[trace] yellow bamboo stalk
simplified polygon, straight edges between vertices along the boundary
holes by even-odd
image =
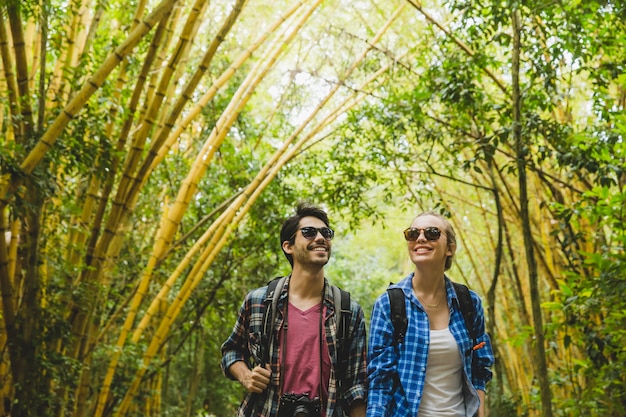
[[[77,222],[81,227],[72,230],[69,235],[69,252],[68,259],[71,264],[77,264],[78,260],[82,253],[74,248],[85,247],[88,236],[88,232],[99,233],[96,230],[88,231],[89,219],[93,220],[94,212],[98,206],[99,197],[98,192],[102,184],[99,176],[95,174],[90,177],[88,186],[83,199],[79,198],[77,201],[84,201],[81,212],[80,218]],[[112,98],[115,103],[119,102],[122,93],[123,87],[127,82],[124,78],[127,66],[127,61],[125,60],[120,63],[119,72],[117,77],[116,88],[114,88]],[[111,116],[104,129],[106,137],[113,137],[113,132],[116,116],[118,112],[118,105],[112,105],[110,109]],[[73,43],[83,45],[77,53],[77,56],[84,53],[87,46],[93,33],[81,36],[80,41],[76,39]],[[131,30],[137,25],[138,15],[143,13],[144,7],[140,4],[135,13],[135,17]],[[95,16],[95,22],[85,17],[82,21],[84,27],[95,24],[99,21],[99,17]],[[111,181],[115,175],[115,169],[109,171],[109,181]],[[100,6],[95,15],[102,14]],[[75,282],[76,286],[80,281],[80,277]],[[93,28],[88,32],[95,32],[95,28]],[[84,3],[83,8],[87,7]],[[77,62],[78,58],[74,61]]]
[[[25,173],[31,173],[47,152],[54,144],[63,130],[84,106],[95,91],[99,89],[113,69],[123,60],[160,19],[164,15],[169,11],[178,0],[163,0],[146,19],[131,32],[126,40],[116,48],[114,52],[108,56],[102,65],[72,99],[44,133],[39,141],[22,163],[20,167]]]
[[[169,129],[168,120],[177,119],[180,103],[188,100],[188,90],[193,94],[197,86],[197,81],[203,77],[211,66],[211,63],[219,45],[224,41],[234,22],[236,17],[240,12],[241,6],[237,4],[212,41],[193,74],[184,87],[182,94],[177,90],[181,87],[175,83],[169,83],[167,96],[174,100],[168,100],[160,113],[157,128],[151,135],[150,149],[155,148],[155,143],[162,134],[162,129]],[[208,6],[208,1],[202,4],[198,2],[194,6],[180,37],[180,41],[174,52],[181,55],[181,62],[186,60],[201,23],[205,20],[204,15]],[[177,80],[187,76],[188,67],[178,65],[174,70],[173,79]],[[147,103],[152,103],[156,87],[152,87],[148,95]],[[175,30],[169,26],[167,33],[167,39],[171,38]],[[172,26],[177,20],[173,19]]]
[[[88,234],[89,221],[92,216],[98,200],[97,194],[101,184],[100,180],[95,175],[90,178],[88,187],[83,196],[84,203],[80,215],[78,219],[74,219],[73,224],[78,224],[79,227],[71,229],[68,234],[68,246],[67,261],[72,265],[78,265],[83,252],[77,248],[84,248]]]
[[[13,44],[13,48],[15,59],[16,70],[18,90],[21,98],[25,98],[27,102],[23,103],[22,114],[31,118],[30,120],[25,120],[26,124],[32,126],[32,114],[30,107],[29,88],[28,54],[31,49],[26,47],[28,41],[27,30],[25,31],[21,24],[11,24],[11,29]],[[21,22],[21,7],[19,3],[6,3],[9,20],[12,22]],[[26,111],[30,113],[23,113]]]
[[[144,95],[142,105],[137,113],[138,116],[136,125],[140,125],[143,121],[147,112],[152,105],[156,92],[157,92],[161,69],[166,66],[171,44],[174,40],[175,27],[177,22],[182,19],[181,16],[183,11],[182,6],[178,6],[173,9],[171,16],[167,22],[163,22],[160,26],[160,42],[154,42],[150,47],[155,49],[154,62],[146,76],[146,84],[147,88]]]
[[[175,121],[170,118],[165,124],[166,128],[160,131],[157,140],[163,145],[151,147],[148,157],[138,176],[143,186],[149,177],[152,171],[159,165],[169,152],[173,144],[189,126],[212,99],[219,90],[222,87],[231,79],[234,74],[261,45],[289,18],[306,3],[311,0],[303,0],[295,4],[269,26],[250,46],[246,48],[218,78],[197,102],[187,113],[182,121],[176,128],[172,129]],[[187,91],[181,96],[186,97],[190,96],[191,91]],[[174,107],[179,108],[181,103]],[[181,112],[176,112],[177,117]]]
[[[18,131],[21,135],[16,135],[16,139],[20,144],[23,139],[30,137],[33,129],[33,122],[30,91],[29,89],[28,70],[28,63],[26,42],[21,24],[11,24],[11,38],[13,42],[13,48],[17,90],[18,98],[20,102],[20,116],[18,124],[20,125]],[[9,20],[13,22],[20,22],[21,18],[20,3],[10,2],[6,4]]]
[[[144,152],[145,143],[150,133],[153,129],[159,116],[159,111],[167,94],[167,91],[171,83],[172,77],[178,65],[185,56],[184,52],[187,50],[187,45],[191,42],[190,36],[199,21],[198,17],[207,8],[208,0],[197,0],[194,5],[184,27],[179,42],[169,60],[159,73],[160,77],[155,93],[150,101],[147,105],[147,110],[139,124],[139,128],[133,136],[128,154],[125,163],[123,176],[118,187],[118,199],[122,201],[127,201],[133,194],[137,192],[138,187],[132,185],[137,183],[135,171]],[[224,40],[220,37],[220,43]],[[206,71],[206,67],[202,70]]]
[[[10,38],[7,32],[4,19],[4,14],[0,12],[0,55],[2,59],[2,63],[4,72],[4,79],[7,84],[7,89],[8,105],[10,115],[9,120],[16,120],[20,112],[20,105],[18,97],[18,88],[14,69],[15,65],[9,46]],[[7,127],[7,135],[4,137],[6,141],[14,140],[14,135],[21,139],[22,133],[20,127],[15,132],[13,123],[9,123]]]
[[[65,71],[65,74],[61,75],[63,80],[69,76],[69,71],[75,71],[77,54],[76,49],[78,45],[78,35],[82,16],[80,11],[83,5],[72,2],[69,5],[76,6],[68,11],[72,18],[68,26],[67,38],[65,42],[66,46],[65,52],[62,60],[58,60],[59,68]],[[71,91],[71,83],[61,82],[58,89],[55,93],[55,99],[58,99],[62,103],[67,103],[69,99]]]
[[[120,244],[121,238],[117,233],[119,226],[124,218],[124,210],[119,209],[120,204],[125,207],[122,203],[116,205],[114,201],[114,208],[110,214],[101,239],[96,243],[97,235],[92,235],[92,243],[95,247],[92,254],[92,264],[94,267],[87,270],[84,277],[89,286],[98,280],[100,276],[107,276],[104,272],[109,267],[110,261],[121,246]],[[90,349],[90,345],[79,343],[85,335],[91,312],[86,313],[80,313],[74,320],[72,327],[77,341],[74,346],[68,350],[73,357],[82,357],[81,351],[85,352]],[[104,210],[107,202],[102,198],[94,224],[100,224],[100,219],[104,214]],[[106,186],[105,195],[111,190],[113,178],[116,172],[112,172],[110,177]],[[171,13],[168,9],[156,16],[164,19]],[[96,291],[94,297],[99,297],[102,295]],[[133,34],[141,25],[131,31]],[[80,281],[81,277],[77,277],[76,284]],[[122,144],[118,141],[118,151]],[[93,230],[94,234],[99,232],[99,230]],[[97,302],[93,301],[93,306],[97,305]],[[90,244],[88,249],[92,250]]]
[[[127,116],[122,124],[116,147],[116,154],[120,153],[124,148],[126,139],[131,129],[139,100],[156,55],[157,55],[157,47],[160,43],[164,29],[160,24],[152,40],[140,74],[132,95],[130,100],[127,105],[128,109]],[[83,218],[88,217],[87,209],[87,205],[91,204],[91,199],[99,200],[99,204],[92,222],[92,228],[90,236],[90,244],[88,244],[88,256],[92,255],[95,248],[95,243],[98,239],[100,234],[100,228],[110,194],[113,187],[113,182],[116,176],[119,159],[116,155],[112,161],[112,166],[100,196],[89,193],[83,208]],[[117,80],[117,91],[121,93],[121,86],[126,84],[124,77],[126,66],[126,61],[123,61],[120,66],[120,70]],[[141,2],[136,12],[134,22],[138,22],[139,17],[143,12],[144,2]],[[114,121],[112,119],[106,129],[110,137],[113,136]],[[83,278],[82,276],[78,276],[73,285],[78,285]],[[117,107],[113,105],[111,111],[117,113]],[[114,207],[118,207],[122,203],[114,202]],[[98,181],[94,175],[91,182]],[[92,190],[95,185],[91,183],[90,187]],[[106,226],[111,228],[115,226],[110,224]],[[101,269],[96,272],[101,273]]]
[[[8,339],[14,338],[15,326],[15,320],[16,306],[12,277],[9,273],[10,265],[10,261],[8,257],[9,251],[7,245],[6,232],[9,230],[8,225],[8,210],[4,205],[0,205],[0,288],[3,316],[2,316],[4,327],[6,331]]]

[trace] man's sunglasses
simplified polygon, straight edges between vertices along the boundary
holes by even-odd
[[[419,237],[423,230],[425,238],[429,241],[437,241],[440,237],[442,233],[440,229],[436,227],[418,228],[411,227],[404,230],[404,236],[407,241],[416,241]]]
[[[299,229],[302,233],[303,237],[308,240],[312,240],[316,238],[319,231],[325,240],[332,240],[334,236],[334,231],[328,227],[323,227],[319,228],[313,227],[303,227]],[[297,230],[292,237],[292,238],[296,236]]]

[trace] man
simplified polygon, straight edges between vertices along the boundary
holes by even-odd
[[[292,272],[285,281],[280,291],[272,335],[263,334],[264,303],[268,295],[267,286],[250,291],[245,298],[232,333],[222,346],[222,370],[226,376],[241,383],[247,389],[247,394],[239,409],[238,416],[278,417],[297,415],[303,409],[308,416],[339,417],[347,413],[350,417],[365,416],[366,398],[366,336],[363,310],[359,304],[351,299],[349,332],[351,339],[346,342],[347,364],[342,372],[337,350],[337,318],[340,312],[335,310],[333,292],[324,274],[324,266],[329,262],[334,232],[330,229],[327,215],[321,208],[301,203],[295,214],[283,223],[280,235],[282,250],[292,266]]]

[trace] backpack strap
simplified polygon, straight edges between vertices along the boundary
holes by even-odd
[[[271,341],[273,338],[273,334],[277,305],[280,294],[287,277],[277,277],[269,282],[264,303],[263,321],[262,340],[261,366],[265,366],[269,361]]]
[[[351,315],[350,304],[350,293],[335,286],[331,286],[333,297],[334,308],[337,315],[337,343],[338,365],[338,375],[344,375],[348,362],[348,346],[351,339],[350,328]],[[266,295],[264,302],[264,309],[262,339],[263,352],[261,353],[262,367],[269,361],[271,340],[273,340],[273,333],[278,301],[283,287],[287,277],[277,277],[269,282]]]
[[[394,344],[398,345],[403,342],[408,324],[408,320],[406,312],[405,297],[401,288],[387,288],[390,304],[391,318],[394,329]],[[452,282],[457,295],[460,307],[470,338],[475,341],[478,336],[474,328],[475,312],[469,289],[466,285],[460,283]]]
[[[465,285],[460,283],[452,282],[454,288],[457,295],[460,307],[465,323],[467,329],[470,337],[475,341],[478,336],[476,333],[474,326],[475,316],[475,311],[469,290],[469,288]]]
[[[333,294],[333,300],[335,312],[337,316],[337,333],[336,337],[337,341],[338,368],[337,373],[339,375],[345,375],[345,371],[347,370],[349,353],[348,352],[351,339],[350,328],[351,317],[350,300],[350,293],[339,288],[333,285],[331,287]]]
[[[394,329],[394,344],[398,345],[403,342],[406,332],[408,324],[408,320],[406,312],[405,297],[401,288],[388,288],[387,291],[390,303],[390,310],[391,318]]]

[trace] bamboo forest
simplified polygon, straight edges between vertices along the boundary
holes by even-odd
[[[332,256],[324,271],[329,281],[343,287],[363,308],[367,326],[375,299],[413,270],[402,232],[421,211],[434,210],[448,217],[457,233],[458,249],[448,276],[480,294],[496,360],[486,394],[486,416],[626,416],[626,2],[615,0],[530,1],[489,0],[0,0],[0,283],[1,299],[0,417],[234,416],[246,392],[240,384],[223,376],[221,346],[231,332],[245,294],[290,271],[279,240],[281,224],[302,200],[325,208],[335,233]]]

